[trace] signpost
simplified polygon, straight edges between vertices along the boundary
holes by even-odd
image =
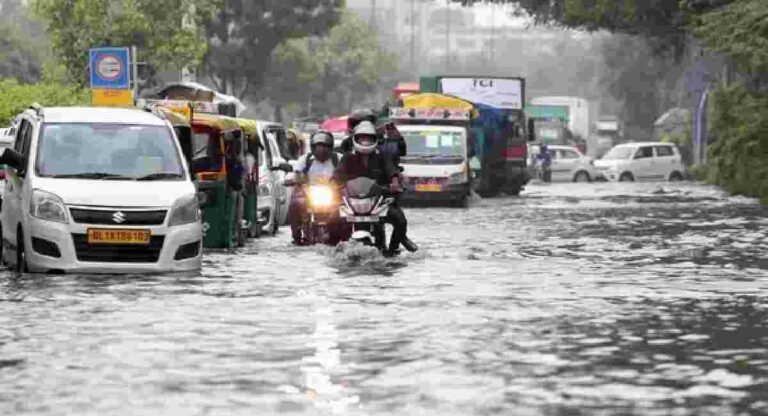
[[[89,55],[90,81],[92,92],[92,104],[96,106],[132,106],[134,97],[131,88],[131,55],[128,48],[117,47],[91,48]]]

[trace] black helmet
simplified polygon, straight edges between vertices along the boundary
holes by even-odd
[[[328,146],[328,147],[332,149],[334,145],[334,139],[333,135],[329,132],[325,130],[317,130],[310,138],[310,147],[313,152],[317,144],[324,144]]]
[[[375,125],[377,121],[377,118],[374,112],[368,109],[357,109],[352,112],[348,118],[348,130],[353,131],[358,124],[363,121],[368,121]]]

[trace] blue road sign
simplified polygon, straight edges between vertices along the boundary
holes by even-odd
[[[130,89],[129,48],[95,48],[90,50],[90,59],[89,61],[91,89]]]

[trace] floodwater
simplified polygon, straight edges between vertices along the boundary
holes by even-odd
[[[388,261],[359,248],[327,249],[290,247],[287,229],[275,237],[256,240],[238,251],[208,253],[201,274],[178,276],[15,276],[5,271],[0,277],[0,415],[108,414],[113,415],[615,415],[731,415],[768,414],[768,210],[749,199],[728,197],[717,189],[693,184],[621,184],[531,185],[520,198],[475,200],[468,210],[441,208],[409,209],[410,233],[423,250]]]

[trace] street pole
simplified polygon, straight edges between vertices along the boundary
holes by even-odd
[[[133,79],[133,93],[134,103],[138,98],[138,65],[137,48],[134,44],[131,48],[131,63]]]
[[[415,70],[415,32],[416,28],[415,19],[415,0],[410,0],[410,16],[411,28],[410,51],[410,64],[411,70]]]
[[[371,0],[371,24],[370,22],[371,27],[375,29],[376,27],[376,0]]]
[[[450,0],[446,0],[446,34],[445,57],[445,68],[446,74],[449,70],[450,54],[450,33],[451,27]]]

